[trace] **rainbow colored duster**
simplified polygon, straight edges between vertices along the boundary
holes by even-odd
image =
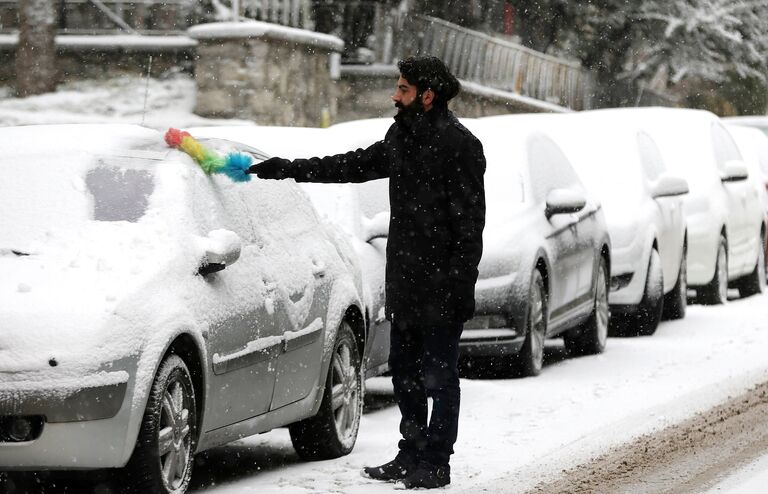
[[[221,173],[227,175],[235,182],[245,182],[250,180],[251,176],[247,171],[253,160],[250,155],[234,152],[222,157],[215,152],[206,148],[191,136],[188,132],[173,128],[169,128],[165,135],[165,141],[171,147],[182,150],[194,159],[206,174]]]

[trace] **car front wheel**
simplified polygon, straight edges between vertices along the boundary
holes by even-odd
[[[185,492],[191,479],[197,422],[195,394],[189,371],[185,363],[179,356],[172,354],[165,358],[161,364],[153,383],[134,452],[126,468],[126,472],[131,485],[135,487],[137,492],[148,492],[168,494],[180,494]]]
[[[515,356],[514,373],[520,377],[536,376],[540,374],[543,364],[544,343],[546,338],[547,318],[547,300],[542,275],[538,270],[534,270],[530,285],[528,302],[527,333],[521,350]]]
[[[662,316],[664,297],[663,271],[659,253],[654,248],[651,251],[643,296],[634,316],[629,318],[629,327],[625,329],[629,334],[644,336],[648,336],[652,335],[656,332]]]
[[[715,269],[715,273],[712,280],[706,285],[697,290],[697,300],[706,305],[712,305],[723,304],[727,302],[728,279],[727,256],[727,245],[725,237],[721,236],[718,246]]]
[[[299,456],[306,460],[317,460],[338,458],[351,452],[355,444],[362,412],[363,402],[361,360],[354,334],[349,324],[343,321],[339,328],[330,364],[324,392],[320,408],[315,416],[290,425],[289,429],[291,440]]]
[[[684,247],[682,254],[677,281],[672,291],[665,296],[663,307],[663,315],[664,319],[672,320],[677,319],[684,319],[687,308],[687,248]]]
[[[606,260],[601,255],[596,283],[593,310],[588,320],[574,332],[569,331],[564,334],[564,343],[569,353],[573,355],[589,355],[602,353],[605,349],[607,340],[609,319],[610,315],[608,297],[608,272]]]

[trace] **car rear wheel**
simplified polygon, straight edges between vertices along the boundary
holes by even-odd
[[[723,304],[727,302],[728,277],[727,264],[727,245],[725,237],[721,236],[718,248],[715,269],[715,273],[712,280],[706,285],[697,290],[697,299],[701,304],[712,305]]]
[[[161,364],[153,383],[134,452],[126,468],[126,474],[136,492],[148,492],[168,494],[180,494],[185,492],[191,478],[197,428],[196,399],[189,371],[184,361],[178,355],[172,354],[165,358]]]
[[[762,232],[760,238],[760,246],[754,270],[749,274],[740,280],[737,284],[738,291],[741,297],[746,297],[761,293],[765,290],[766,280],[765,255]]]
[[[569,353],[573,355],[589,355],[602,353],[605,349],[607,341],[609,319],[610,315],[608,299],[608,273],[606,260],[601,255],[596,283],[593,310],[588,320],[574,332],[568,332],[564,334],[564,343]]]
[[[687,308],[687,249],[685,246],[682,253],[677,281],[671,292],[665,295],[663,306],[663,318],[668,320],[683,319],[685,316]]]
[[[538,270],[534,270],[530,285],[528,301],[528,316],[526,322],[526,329],[527,333],[522,348],[514,357],[514,373],[521,378],[540,375],[543,365],[544,342],[546,337],[547,319],[547,304],[546,293],[542,276]]]
[[[317,460],[338,458],[351,452],[355,444],[362,412],[363,399],[361,361],[354,334],[348,323],[342,322],[338,332],[332,356],[323,396],[319,411],[315,416],[290,425],[289,430],[293,445],[299,455],[306,460]]]

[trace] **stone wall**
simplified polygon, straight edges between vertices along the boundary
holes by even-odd
[[[56,65],[57,71],[57,83],[88,79],[105,79],[123,74],[146,75],[150,56],[152,56],[152,76],[157,77],[169,72],[183,71],[191,74],[194,69],[195,42],[186,36],[154,38],[149,36],[124,35],[120,36],[71,36],[61,35],[56,37],[57,53]],[[15,55],[17,39],[16,35],[0,35],[0,85],[15,85]]]
[[[254,21],[235,23],[217,23],[195,26],[189,30],[189,35],[198,41],[196,68],[197,97],[196,114],[207,117],[249,119],[263,125],[304,126],[325,126],[335,121],[337,112],[336,86],[332,76],[332,67],[343,48],[343,42],[336,37]]]

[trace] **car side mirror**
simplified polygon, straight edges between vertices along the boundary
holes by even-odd
[[[562,214],[571,214],[581,211],[586,205],[586,196],[581,192],[570,189],[553,189],[548,194],[546,200],[545,214],[548,219],[555,215]]]
[[[726,162],[720,177],[722,182],[732,182],[746,180],[749,175],[748,169],[745,163],[739,160],[731,160]]]
[[[687,181],[680,177],[666,175],[662,175],[656,182],[651,191],[651,195],[654,199],[656,198],[677,196],[687,194],[689,191],[689,187]]]
[[[366,243],[378,238],[387,238],[388,236],[390,213],[389,211],[382,211],[378,213],[371,219],[363,218],[363,237]]]
[[[204,276],[224,269],[238,260],[241,252],[242,244],[240,237],[235,233],[229,230],[221,229],[211,231],[206,237],[196,237],[198,251],[202,254],[200,263],[198,269],[198,274]]]

